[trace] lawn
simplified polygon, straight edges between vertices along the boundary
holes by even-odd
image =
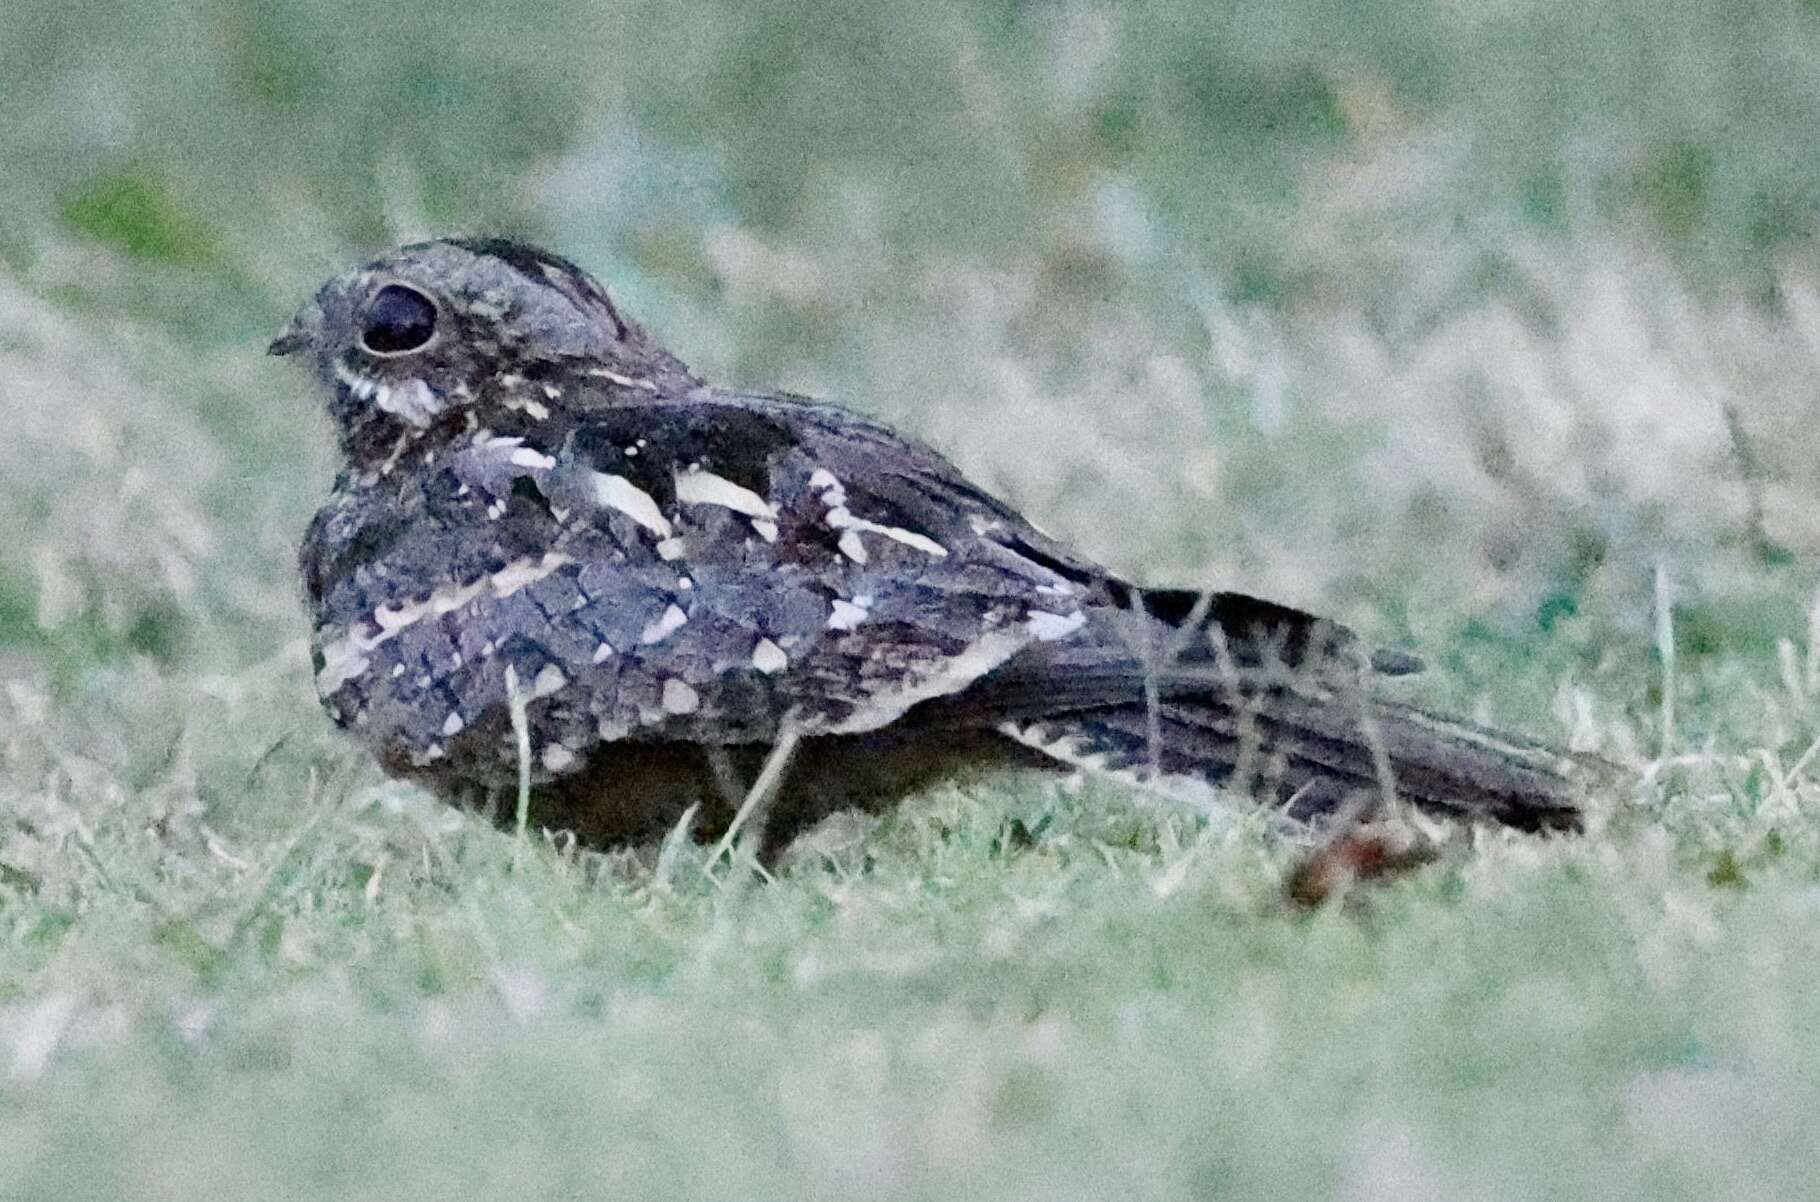
[[[628,3],[87,5],[18,0],[0,10],[0,1195],[39,1198],[605,1197],[803,1199],[1807,1197],[1820,1082],[1820,335],[1820,7],[1810,3],[1361,3]],[[762,881],[683,843],[602,852],[498,831],[383,776],[323,718],[311,690],[293,549],[332,472],[330,430],[304,380],[262,346],[320,279],[395,241],[458,230],[529,236],[584,264],[710,380],[831,395],[930,440],[1053,532],[1147,582],[1247,589],[1333,614],[1431,665],[1398,693],[1623,761],[1637,783],[1596,797],[1584,837],[1547,840],[1460,830],[1425,868],[1305,911],[1284,898],[1301,847],[1237,798],[1208,809],[1102,782],[968,778],[879,815],[830,818]]]

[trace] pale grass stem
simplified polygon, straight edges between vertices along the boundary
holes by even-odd
[[[1806,694],[1810,697],[1820,692],[1820,589],[1817,589],[1808,610],[1805,667]]]
[[[506,665],[505,678],[511,724],[515,735],[518,771],[515,822],[517,845],[514,850],[515,861],[523,846],[528,824],[531,778],[531,745],[527,711],[528,701],[521,688],[514,666]]]
[[[1186,651],[1211,609],[1213,591],[1202,589],[1184,621],[1177,626],[1166,643],[1159,648],[1150,614],[1142,590],[1135,587],[1127,587],[1128,608],[1139,617],[1136,639],[1121,629],[1120,638],[1137,655],[1144,669],[1142,687],[1145,706],[1146,769],[1145,782],[1157,788],[1163,776],[1160,675],[1170,669]]]
[[[1654,576],[1655,634],[1658,653],[1662,666],[1662,694],[1659,755],[1665,759],[1672,755],[1676,742],[1675,693],[1676,689],[1676,660],[1672,608],[1672,588],[1665,561],[1657,560]]]
[[[723,855],[729,852],[745,826],[752,825],[756,834],[762,834],[766,812],[800,741],[801,731],[793,715],[787,715],[780,725],[777,739],[759,773],[725,832],[713,849],[704,868],[710,871]]]
[[[1385,816],[1401,816],[1394,769],[1371,703],[1371,696],[1363,682],[1369,679],[1371,670],[1368,653],[1362,656],[1363,661],[1360,666],[1360,682],[1351,686],[1358,701],[1360,729],[1372,757],[1374,770],[1379,786]]]

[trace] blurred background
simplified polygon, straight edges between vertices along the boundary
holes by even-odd
[[[1813,428],[1820,308],[1813,229],[1820,210],[1820,4],[1791,0],[1739,4],[1277,0],[1266,3],[574,3],[272,5],[189,0],[159,5],[13,3],[0,10],[0,393],[1,645],[59,669],[136,654],[224,669],[298,636],[289,551],[328,474],[326,431],[303,380],[258,355],[266,335],[327,275],[394,242],[447,232],[501,232],[541,241],[586,265],[711,380],[827,394],[928,438],[1048,526],[1143,579],[1249,588],[1332,611],[1446,660],[1484,648],[1595,675],[1622,640],[1648,649],[1657,566],[1674,586],[1683,650],[1764,652],[1805,628],[1820,463]]]
[[[1157,0],[335,2],[0,0],[0,1193],[23,1197],[255,1195],[262,1175],[300,1197],[583,1196],[614,1179],[628,1196],[925,1197],[1440,1196],[1809,1196],[1820,990],[1820,769],[1820,434],[1820,3],[1815,0]],[[710,381],[835,397],[934,443],[1049,529],[1141,580],[1245,589],[1332,613],[1430,660],[1414,696],[1648,766],[1653,792],[1587,840],[1452,843],[1443,863],[1354,907],[1286,917],[1279,886],[1296,848],[1117,789],[1071,793],[1030,782],[932,793],[869,826],[831,822],[791,873],[746,894],[698,870],[689,848],[589,862],[557,843],[524,847],[394,784],[329,728],[311,691],[294,548],[332,473],[330,432],[309,383],[263,346],[321,280],[396,242],[447,233],[514,234],[578,260]]]

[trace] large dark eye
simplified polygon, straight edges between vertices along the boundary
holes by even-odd
[[[414,288],[399,284],[391,284],[382,288],[369,304],[361,334],[363,348],[376,355],[397,355],[417,350],[430,341],[435,329],[437,310],[435,303],[427,296]]]

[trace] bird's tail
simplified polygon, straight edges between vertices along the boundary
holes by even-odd
[[[1468,819],[1490,820],[1524,830],[1571,830],[1580,827],[1583,793],[1600,774],[1600,763],[1400,703],[1369,698],[1361,690],[1277,687],[1236,702],[1205,695],[1120,704],[1003,723],[1001,732],[1019,743],[1090,771],[1129,779],[1188,778],[1250,795],[1299,819],[1312,820],[1357,806],[1373,809],[1389,794],[1415,803],[1425,810]]]

